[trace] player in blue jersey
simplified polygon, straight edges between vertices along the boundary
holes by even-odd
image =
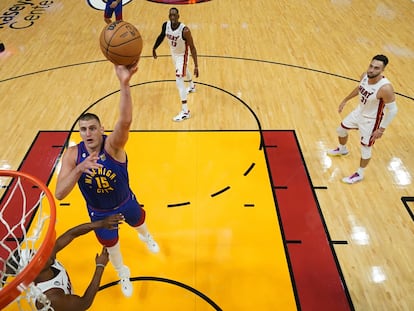
[[[115,17],[116,21],[122,20],[123,19],[122,14],[122,0],[107,0],[106,3],[104,13],[104,19],[107,24],[109,24],[112,22],[111,18],[114,13],[115,13]]]
[[[104,130],[97,115],[90,113],[85,113],[79,119],[79,126],[82,142],[75,146],[69,147],[63,156],[61,170],[58,176],[55,195],[58,200],[64,199],[71,191],[77,183],[86,201],[89,214],[92,221],[100,220],[110,215],[119,213],[123,215],[126,223],[137,230],[140,239],[146,243],[149,250],[154,253],[159,252],[159,247],[148,231],[145,222],[145,212],[140,205],[130,187],[127,167],[128,159],[124,148],[127,142],[132,121],[132,102],[129,82],[131,78],[137,71],[137,67],[116,65],[115,70],[120,83],[120,93],[119,116],[112,133],[106,136]],[[130,274],[129,268],[124,264],[120,249],[118,230],[96,229],[95,233],[100,243],[107,248],[110,260],[120,277],[122,291],[126,297],[132,296],[132,285],[129,280]]]

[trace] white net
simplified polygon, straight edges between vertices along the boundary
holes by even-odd
[[[30,310],[51,311],[55,311],[52,307],[50,302],[45,294],[43,294],[41,290],[32,283],[31,283],[27,289],[19,296],[15,300],[12,304],[7,307],[7,310]],[[37,301],[37,306],[36,304]]]
[[[45,185],[40,184],[38,180],[33,180],[28,176],[21,175],[5,176],[5,171],[0,171],[0,189],[1,193],[0,214],[0,308],[7,306],[6,310],[53,310],[47,298],[34,284],[33,280],[42,269],[52,250],[54,241],[54,216],[51,220],[51,210],[54,206],[54,202],[51,202],[51,195]],[[50,226],[53,226],[53,238],[49,232]]]

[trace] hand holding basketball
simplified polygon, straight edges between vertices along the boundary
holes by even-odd
[[[136,27],[129,23],[124,21],[115,21],[105,26],[100,35],[100,47],[104,55],[108,60],[117,65],[126,65],[126,66],[134,64],[138,62],[142,51],[143,45],[142,37]]]
[[[128,66],[122,65],[115,65],[115,71],[121,84],[128,84],[133,75],[138,71],[138,68],[136,62],[135,64],[129,65]]]

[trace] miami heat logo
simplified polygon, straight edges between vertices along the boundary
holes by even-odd
[[[361,99],[361,103],[366,104],[366,103],[368,99],[374,92],[370,92],[364,89],[363,86],[360,85],[359,88],[359,92],[361,96],[360,101]]]

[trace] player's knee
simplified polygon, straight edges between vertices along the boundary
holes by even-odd
[[[176,85],[179,90],[180,88],[185,86],[184,79],[183,77],[176,77]]]
[[[339,137],[344,137],[348,136],[348,131],[341,126],[339,126],[336,130],[337,133]]]
[[[106,239],[99,237],[98,238],[98,239],[101,244],[102,245],[109,249],[117,245],[119,238],[118,237],[111,239]]]
[[[370,146],[366,146],[362,145],[361,148],[361,158],[364,159],[370,159],[371,157],[372,151],[372,147]]]

